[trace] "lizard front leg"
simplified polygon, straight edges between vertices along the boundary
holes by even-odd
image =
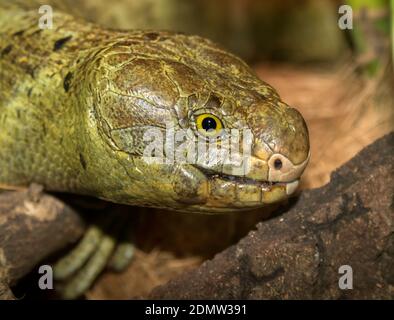
[[[90,226],[80,242],[65,256],[55,263],[54,268],[54,276],[56,280],[61,281],[60,286],[60,294],[66,299],[76,299],[89,289],[99,275],[107,266],[116,271],[122,271],[127,267],[133,257],[134,247],[131,240],[128,236],[131,225],[131,218],[123,214],[111,214],[101,218],[97,223]]]

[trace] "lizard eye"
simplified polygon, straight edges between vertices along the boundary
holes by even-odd
[[[198,131],[204,135],[209,136],[216,136],[221,133],[221,132],[223,128],[223,124],[221,120],[213,114],[206,113],[204,114],[198,115],[196,118],[196,126]]]

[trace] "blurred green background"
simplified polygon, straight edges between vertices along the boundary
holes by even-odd
[[[336,61],[349,54],[349,49],[359,54],[376,50],[376,42],[387,49],[390,30],[390,0],[350,0],[346,1],[330,0],[283,0],[279,1],[263,0],[119,0],[109,3],[105,0],[86,0],[82,1],[66,0],[76,14],[109,27],[123,29],[163,29],[201,35],[215,40],[231,51],[249,61],[276,60],[296,62],[331,62]],[[338,26],[338,19],[342,16],[338,12],[339,6],[349,4],[353,10],[353,30],[342,31]]]

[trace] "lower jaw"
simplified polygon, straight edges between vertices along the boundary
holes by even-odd
[[[221,209],[230,209],[227,211],[243,209],[251,209],[278,202],[287,198],[293,194],[297,188],[300,180],[297,180],[286,183],[282,182],[278,183],[263,182],[243,183],[235,179],[230,180],[218,176],[214,177],[211,177],[209,181],[208,200],[206,204],[207,207]]]

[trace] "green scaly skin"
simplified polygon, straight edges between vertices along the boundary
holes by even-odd
[[[54,6],[53,29],[41,30],[38,26],[38,1],[0,1],[0,187],[14,189],[25,187],[34,182],[43,185],[47,190],[90,195],[118,203],[141,206],[163,208],[186,212],[216,213],[251,209],[282,200],[292,194],[309,159],[309,139],[306,125],[300,113],[283,102],[273,88],[259,79],[243,61],[210,41],[200,37],[160,31],[120,31],[108,30],[75,18],[70,14],[56,8],[62,1],[48,1]],[[228,164],[220,163],[205,165],[179,163],[165,164],[151,164],[142,159],[147,143],[142,137],[148,127],[154,127],[164,133],[167,124],[176,129],[186,129],[197,137],[196,118],[201,112],[213,114],[221,120],[225,129],[250,129],[252,133],[252,155],[247,159],[250,170],[244,175]],[[77,293],[71,291],[69,298],[79,294],[85,289],[78,289]],[[112,251],[112,245],[108,243],[106,257]],[[279,158],[282,165],[279,169],[274,164]],[[90,272],[92,279],[97,272]]]
[[[23,6],[1,1],[2,8],[0,18],[1,41],[0,140],[0,184],[18,187],[37,182],[49,190],[92,195],[115,202],[133,205],[167,208],[183,211],[223,212],[257,207],[286,198],[286,183],[298,179],[306,164],[309,154],[308,132],[304,120],[298,112],[281,101],[274,89],[259,79],[243,61],[204,38],[164,32],[145,32],[139,31],[121,32],[104,30],[97,26],[77,20],[70,15],[54,10],[54,29],[39,30],[37,7],[27,11]],[[205,109],[221,118],[225,128],[250,128],[253,134],[253,153],[250,159],[251,169],[247,176],[249,182],[239,179],[223,180],[222,176],[233,171],[224,165],[205,168],[190,164],[151,165],[142,159],[142,153],[147,143],[143,141],[143,133],[148,125],[163,129],[168,122],[176,128],[193,129],[195,113]],[[279,154],[285,163],[277,173],[271,164],[272,157]],[[263,185],[264,181],[284,182],[271,186]]]

